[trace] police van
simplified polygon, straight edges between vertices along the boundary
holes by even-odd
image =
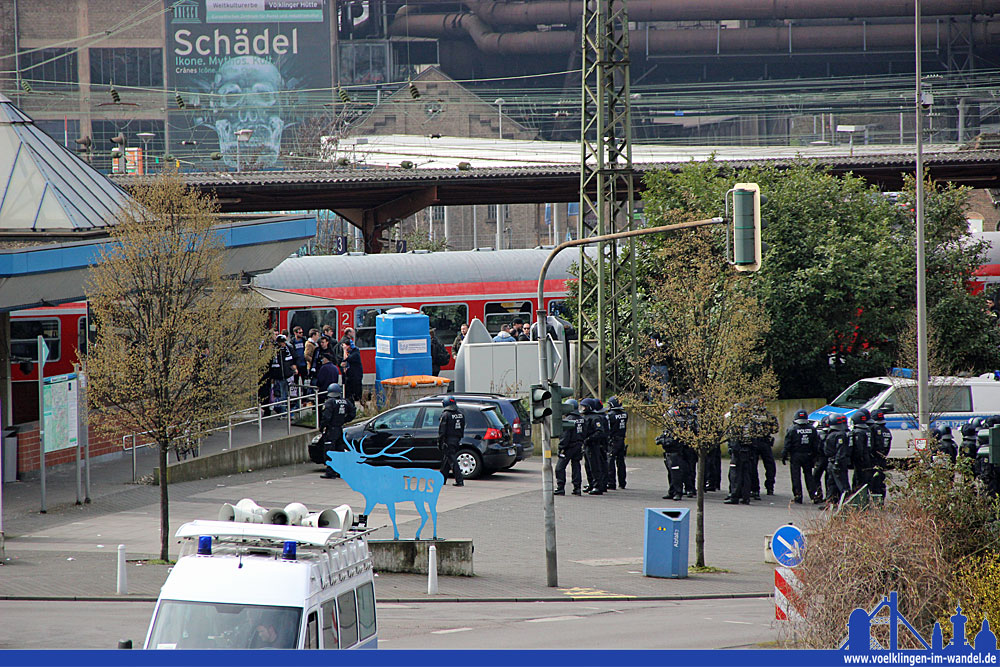
[[[265,510],[246,498],[235,505],[224,505],[218,521],[197,520],[182,525],[175,535],[182,540],[182,552],[160,592],[143,647],[150,649],[335,649],[376,648],[378,635],[372,565],[366,530],[355,529],[348,505],[310,515],[302,504],[294,503],[281,510]]]
[[[861,408],[866,408],[873,414],[879,410],[885,413],[886,425],[892,432],[891,458],[905,458],[915,451],[914,441],[920,437],[917,422],[917,384],[910,369],[893,369],[893,375],[861,379],[850,386],[832,402],[810,414],[810,419],[817,421],[827,415],[844,414],[849,418]],[[985,417],[1000,414],[1000,382],[994,372],[973,378],[938,376],[929,378],[928,408],[933,419],[932,426],[949,425],[955,432],[973,417]]]

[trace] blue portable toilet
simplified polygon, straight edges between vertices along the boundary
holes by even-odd
[[[394,309],[394,311],[378,315],[376,319],[376,334],[375,383],[377,391],[381,391],[381,380],[411,375],[430,375],[432,370],[430,350],[429,317],[413,309]]]
[[[688,572],[689,508],[646,508],[643,566],[644,576],[670,578],[687,578]]]

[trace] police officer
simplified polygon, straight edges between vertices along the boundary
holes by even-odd
[[[792,425],[785,434],[782,462],[784,465],[791,458],[791,465],[790,470],[794,503],[802,504],[802,477],[804,474],[808,495],[816,503],[820,502],[816,492],[812,471],[819,446],[819,435],[816,429],[809,420],[806,410],[797,410]]]
[[[771,436],[779,431],[779,427],[776,417],[767,411],[762,399],[757,399],[752,409],[751,418],[749,422],[751,441],[751,454],[750,469],[752,486],[751,493],[751,499],[760,500],[760,486],[758,472],[758,460],[763,461],[765,472],[765,487],[767,495],[773,495],[776,472],[776,465],[773,453],[774,438]]]
[[[815,465],[813,472],[814,484],[817,496],[823,499],[831,497],[833,495],[831,487],[833,483],[830,477],[827,473],[828,461],[825,451],[825,442],[830,430],[829,425],[829,416],[824,415],[816,424],[819,441]],[[824,477],[826,493],[824,495]]]
[[[750,469],[752,441],[750,436],[751,430],[747,422],[749,415],[745,404],[740,403],[735,405],[733,409],[727,416],[729,424],[727,431],[730,458],[729,479],[729,495],[723,503],[727,504],[750,504],[751,490],[751,480]]]
[[[599,402],[593,398],[585,398],[580,405],[583,409],[583,415],[585,420],[584,437],[584,454],[588,463],[588,473],[589,495],[603,495],[606,489],[606,459],[603,451],[606,447],[608,429],[604,415],[598,412]]]
[[[664,452],[664,462],[668,475],[668,492],[662,498],[678,501],[683,498],[684,481],[687,476],[687,462],[683,453],[684,444],[675,436],[676,428],[666,430],[656,439],[656,443],[662,447]],[[677,418],[675,410],[670,410],[669,417]]]
[[[958,445],[954,440],[951,427],[947,425],[939,425],[930,430],[933,438],[937,441],[935,447],[938,453],[948,456],[952,464],[956,462],[958,454]]]
[[[832,488],[828,491],[833,491],[834,495],[828,496],[828,501],[841,496],[849,491],[848,468],[851,461],[851,440],[847,431],[848,421],[845,415],[837,414],[830,417],[830,431],[827,435],[824,445],[824,450],[828,463],[828,476],[833,481]]]
[[[578,402],[572,398],[564,403],[562,422],[562,434],[560,438],[558,460],[555,471],[555,476],[557,485],[553,493],[560,496],[565,495],[566,471],[567,465],[571,465],[572,495],[581,496],[581,459],[583,455],[585,426],[586,421],[578,411]]]
[[[961,427],[962,440],[959,449],[959,454],[962,456],[975,459],[979,448],[977,437],[984,420],[980,417],[971,417],[968,422]]]
[[[698,452],[690,442],[684,442],[683,453],[686,464],[686,475],[684,481],[685,495],[690,498],[697,497],[696,479],[698,460]],[[680,412],[681,422],[688,435],[697,435],[697,424],[695,408],[696,403],[692,402],[681,406]]]
[[[465,485],[462,473],[457,461],[457,456],[464,433],[465,427],[465,416],[458,408],[457,403],[454,397],[450,396],[442,399],[443,410],[439,422],[438,445],[442,452],[442,462],[441,473],[446,481],[450,472],[455,478],[454,486],[460,487]]]
[[[888,465],[888,456],[891,449],[892,434],[886,425],[884,411],[878,410],[872,415],[871,434],[872,472],[868,490],[874,495],[880,496],[884,502],[886,493],[885,476]]]
[[[325,451],[345,451],[345,446],[343,432],[343,426],[355,418],[356,408],[353,402],[342,396],[343,392],[340,384],[334,383],[327,386],[327,398],[322,408],[320,425],[323,430],[323,447]],[[328,465],[321,477],[329,479],[339,478],[340,474],[335,471]]]
[[[608,488],[615,489],[617,480],[617,488],[626,489],[626,470],[625,466],[626,446],[625,442],[628,417],[618,398],[613,396],[608,401],[608,409],[605,415],[609,425],[609,445],[610,449],[607,466]]]
[[[870,430],[868,422],[868,412],[859,410],[851,418],[852,427],[850,432],[851,450],[850,460],[853,471],[851,490],[856,490],[868,484],[871,470],[872,460],[870,446]]]

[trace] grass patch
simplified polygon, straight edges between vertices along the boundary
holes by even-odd
[[[723,568],[719,568],[711,566],[697,566],[693,565],[688,567],[689,573],[706,574],[729,573],[732,571]]]

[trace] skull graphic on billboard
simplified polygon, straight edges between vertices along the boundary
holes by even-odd
[[[286,84],[277,67],[266,59],[255,56],[239,56],[228,60],[221,65],[214,78],[210,105],[213,115],[212,124],[218,136],[219,150],[226,165],[237,168],[237,153],[244,168],[249,165],[253,168],[266,168],[274,166],[278,162],[281,140],[285,122],[282,118],[283,105],[282,94]],[[238,148],[236,134],[243,130],[252,130],[248,141]]]

